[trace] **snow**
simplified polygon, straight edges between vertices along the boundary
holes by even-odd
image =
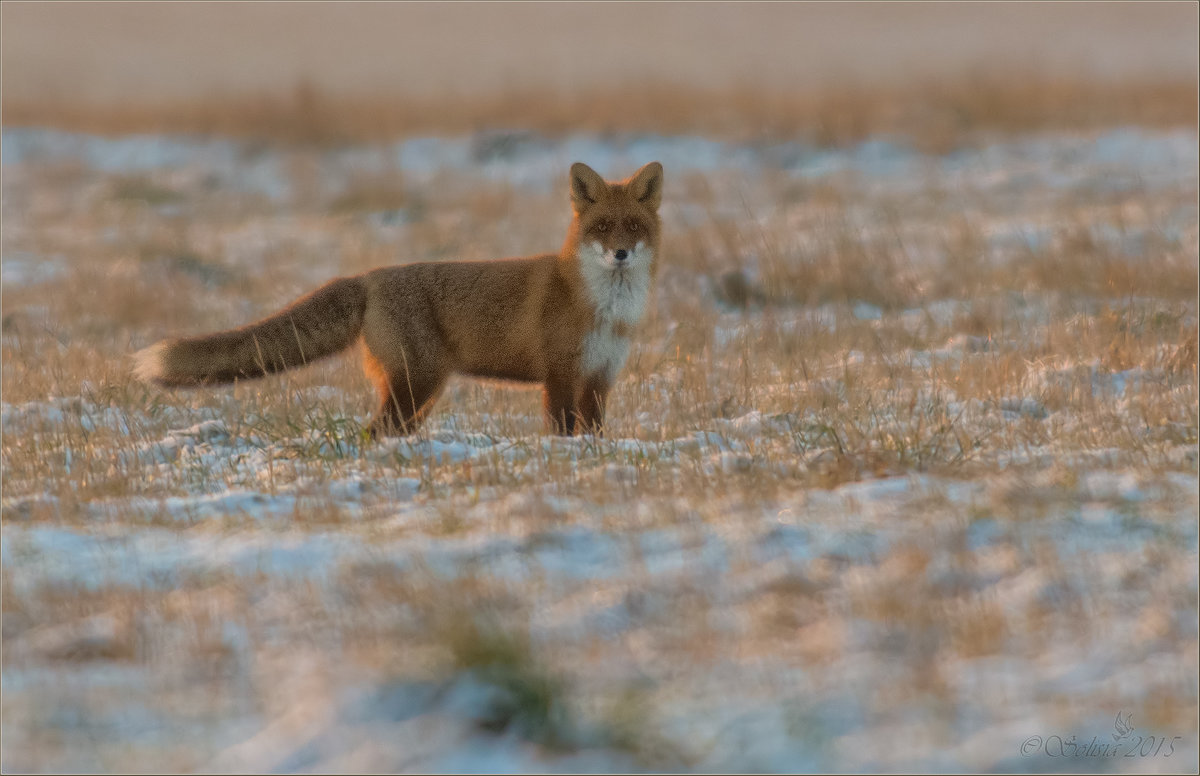
[[[829,150],[797,142],[770,145],[726,143],[703,138],[633,135],[616,138],[577,134],[554,140],[514,132],[506,142],[482,142],[478,136],[409,138],[379,150],[343,149],[327,152],[328,168],[342,181],[358,171],[396,167],[413,180],[426,183],[445,171],[467,172],[529,188],[547,187],[573,160],[586,159],[598,169],[622,169],[652,158],[661,161],[674,175],[729,170],[751,177],[779,168],[805,179],[850,174],[898,185],[922,179],[929,169],[955,186],[973,187],[979,184],[1067,187],[1098,183],[1112,188],[1188,182],[1200,160],[1194,135],[1186,130],[1164,131],[1122,128],[1097,133],[1084,142],[1062,135],[1032,136],[930,159],[900,142],[872,139],[846,150]],[[146,135],[110,138],[39,128],[5,128],[2,135],[4,168],[47,161],[76,160],[98,171],[132,173],[200,166],[237,190],[258,192],[273,199],[285,199],[290,187],[282,157],[251,152],[235,141]]]
[[[61,257],[42,258],[32,254],[21,252],[7,253],[0,268],[0,280],[6,286],[19,286],[52,281],[67,271],[67,266]]]
[[[1100,698],[1118,697],[1152,705],[1163,688],[1194,684],[1198,485],[1194,425],[1173,450],[1182,472],[1131,466],[1120,449],[1056,447],[1052,432],[1077,421],[1045,397],[1053,388],[1087,385],[1098,402],[1128,402],[1168,379],[1161,370],[1059,362],[1027,363],[1025,381],[1010,395],[983,400],[939,386],[912,395],[974,431],[1044,428],[1051,441],[986,460],[983,473],[865,471],[824,488],[797,483],[725,495],[698,485],[786,470],[806,475],[839,458],[812,411],[776,414],[748,406],[668,434],[651,412],[637,418],[638,436],[588,440],[484,432],[443,415],[414,437],[370,442],[317,432],[268,441],[209,407],[113,405],[92,392],[0,405],[3,434],[43,443],[71,474],[90,465],[89,450],[53,447],[62,428],[121,437],[111,465],[144,473],[147,492],[94,496],[77,505],[52,484],[5,482],[1,552],[6,601],[135,591],[131,614],[189,644],[200,638],[198,624],[173,622],[157,595],[185,597],[195,579],[245,595],[233,609],[211,603],[213,666],[154,677],[125,654],[166,650],[108,611],[24,630],[21,612],[5,610],[5,770],[148,769],[172,746],[192,771],[612,772],[646,767],[595,729],[573,731],[583,744],[562,752],[479,725],[504,689],[469,670],[423,681],[355,666],[350,621],[378,618],[396,630],[422,603],[406,588],[373,590],[354,570],[371,568],[386,580],[427,579],[456,595],[479,584],[528,603],[530,639],[613,650],[569,669],[582,694],[597,686],[651,686],[656,731],[687,748],[696,771],[1037,770],[1062,765],[1046,758],[1021,758],[1020,743],[1028,735],[1110,735]],[[548,193],[572,160],[615,171],[657,158],[675,175],[726,172],[748,182],[773,172],[807,180],[853,175],[899,195],[933,177],[949,191],[1195,186],[1196,133],[1119,129],[1088,136],[1030,136],[932,158],[883,137],[841,151],[794,143],[739,145],[692,137],[497,134],[405,140],[383,148],[323,151],[321,175],[333,191],[357,173],[395,164],[415,187],[448,173]],[[224,186],[285,203],[294,193],[284,156],[222,140],[150,136],[103,138],[49,130],[3,129],[4,175],[67,159],[105,173],[205,172]],[[771,330],[791,337],[855,326],[914,331],[970,313],[972,300],[946,299],[907,311],[864,302],[771,311]],[[214,238],[231,266],[262,271],[274,245],[299,234],[317,249],[331,246],[301,218],[241,225]],[[919,370],[996,354],[1011,345],[1004,337],[962,334],[899,352],[898,362]],[[1056,240],[1055,225],[999,216],[980,220],[993,257],[1000,259]],[[66,258],[5,250],[5,293],[56,281],[73,270]],[[766,312],[715,312],[710,339],[718,357],[763,334]],[[541,472],[519,489],[491,483],[449,497],[466,467]],[[836,373],[875,357],[854,349],[838,365],[773,389],[845,391]],[[1126,255],[1141,255],[1148,238],[1137,230],[1099,229],[1094,238]],[[900,434],[917,421],[880,408],[863,428]],[[1196,740],[1184,737],[1177,760],[1138,761],[1137,768],[1195,767]],[[647,380],[645,389],[672,395],[676,380],[667,365]],[[50,735],[68,742],[39,762],[32,742]],[[210,670],[229,697],[196,700],[209,677]],[[683,202],[671,217],[703,223],[709,215]],[[315,386],[308,401],[340,402],[338,387]],[[1072,634],[1086,626],[1100,629],[1084,655]],[[963,624],[961,633],[921,619],[932,612]],[[1041,616],[1050,624],[1013,633],[1012,623]],[[1164,228],[1195,229],[1192,209]],[[351,602],[357,594],[376,606],[360,616]],[[391,642],[383,626],[363,641]],[[992,632],[995,610],[1011,616]],[[421,661],[401,649],[389,659]]]

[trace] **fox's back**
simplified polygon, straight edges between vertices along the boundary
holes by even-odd
[[[530,258],[477,261],[416,263],[379,269],[366,274],[368,293],[383,323],[420,348],[422,339],[436,338],[436,349],[445,353],[452,369],[470,374],[525,381],[545,380],[547,334],[560,335],[572,328],[572,319],[582,321],[584,316],[573,314],[561,281],[558,255],[549,254]]]

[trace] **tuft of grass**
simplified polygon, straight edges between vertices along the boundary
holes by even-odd
[[[564,703],[565,684],[562,679],[551,674],[536,659],[527,638],[493,623],[481,623],[476,618],[464,617],[447,628],[444,635],[457,669],[468,672],[498,691],[480,720],[481,726],[493,732],[513,731],[524,738],[552,748],[566,748],[574,737]]]
[[[398,171],[391,171],[381,175],[360,176],[350,182],[347,186],[329,205],[330,209],[336,212],[356,213],[361,212],[380,212],[397,211],[407,208],[416,201],[408,192]]]
[[[139,202],[152,206],[171,204],[183,201],[185,197],[182,193],[174,189],[157,184],[145,176],[121,176],[112,182],[112,197],[117,200]]]

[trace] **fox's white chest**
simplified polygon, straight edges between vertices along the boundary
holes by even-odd
[[[597,327],[584,337],[581,361],[582,371],[585,376],[601,375],[608,384],[612,383],[628,357],[630,345],[627,337],[617,335],[611,328]]]
[[[611,384],[627,359],[630,348],[629,336],[644,314],[648,301],[650,281],[648,269],[644,266],[630,266],[622,271],[596,272],[584,277],[595,308],[595,324],[582,343],[581,365],[584,376],[600,375]]]

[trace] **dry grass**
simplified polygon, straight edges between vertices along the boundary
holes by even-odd
[[[5,126],[48,126],[105,134],[144,132],[200,133],[317,146],[383,141],[407,136],[469,133],[495,127],[518,127],[553,135],[579,131],[687,134],[761,141],[805,139],[821,146],[846,146],[880,134],[904,137],[923,151],[944,152],[987,135],[1060,130],[1082,130],[1134,124],[1147,127],[1196,127],[1198,89],[1195,80],[1108,82],[1018,70],[976,73],[902,85],[862,87],[841,84],[827,90],[776,91],[750,83],[727,89],[642,81],[563,92],[515,88],[469,100],[458,97],[347,97],[325,93],[303,81],[288,94],[224,95],[173,103],[89,104],[55,101],[4,101]]]
[[[1095,363],[1104,375],[1139,368],[1155,375],[1140,386],[1137,406],[1161,423],[1188,425],[1195,416],[1179,415],[1179,390],[1195,393],[1195,233],[1170,238],[1156,226],[1159,214],[1189,205],[1186,192],[1147,199],[1141,191],[1114,205],[1106,192],[1059,206],[1044,240],[1011,251],[986,237],[987,223],[956,221],[947,237],[938,193],[912,198],[906,211],[886,202],[880,227],[861,229],[862,196],[848,180],[822,196],[749,222],[741,205],[698,225],[672,224],[659,303],[629,364],[628,384],[614,397],[613,434],[660,442],[756,409],[787,424],[795,446],[748,457],[767,490],[781,487],[805,470],[824,486],[865,475],[958,466],[1003,455],[1047,437],[1042,423],[996,431],[982,418],[968,423],[958,402],[1030,397],[1088,427],[1110,407],[1094,395]],[[8,404],[78,396],[38,445],[15,433],[4,447],[10,494],[46,479],[70,448],[131,449],[161,437],[163,422],[180,422],[190,407],[214,410],[238,436],[259,435],[272,444],[318,429],[313,449],[355,434],[372,403],[353,354],[297,374],[217,391],[164,394],[129,383],[126,358],[135,347],[167,333],[224,328],[267,312],[328,277],[394,261],[532,253],[554,247],[564,218],[557,196],[515,195],[507,186],[476,186],[454,194],[414,193],[383,175],[339,187],[317,185],[292,212],[301,224],[258,239],[253,224],[268,225],[272,205],[249,201],[230,211],[219,192],[121,176],[103,182],[70,214],[71,229],[57,229],[63,210],[28,217],[22,249],[39,256],[73,256],[66,281],[5,290],[4,393]],[[540,430],[536,393],[467,382],[454,384],[437,410],[462,428],[523,437]],[[173,492],[179,485],[111,465],[107,454],[88,455],[54,491],[68,502],[143,490]],[[474,462],[452,465],[441,476],[466,488],[521,482],[526,475]],[[637,475],[638,488],[680,494],[710,477],[701,467],[665,478],[651,467]],[[128,427],[89,429],[88,412],[149,401],[153,415],[127,418]],[[365,216],[406,207],[409,219],[402,249]],[[699,188],[693,201],[715,214],[723,204],[712,191]],[[340,398],[313,404],[311,388],[331,384]],[[806,463],[798,470],[773,458],[797,451]],[[859,319],[854,309],[873,304],[883,320]],[[783,189],[756,193],[765,201],[789,201]],[[962,349],[955,359],[924,355],[948,346]],[[1121,240],[1139,234],[1138,254],[1126,252]],[[584,472],[571,471],[572,482],[588,482]],[[950,318],[935,309],[957,304]]]
[[[1025,198],[981,189],[967,212],[935,183],[898,197],[847,175],[805,187],[768,175],[757,191],[736,177],[680,179],[665,209],[667,240],[656,302],[611,402],[610,441],[559,442],[542,437],[537,392],[468,381],[451,384],[422,435],[408,442],[365,444],[361,433],[373,400],[353,353],[292,374],[215,390],[164,393],[131,380],[128,354],[164,335],[232,327],[270,311],[329,277],[401,260],[490,257],[553,250],[567,218],[564,197],[446,175],[428,186],[386,174],[332,179],[322,150],[266,147],[291,159],[292,199],[282,204],[180,175],[118,176],[64,166],[6,171],[5,195],[36,192],[17,219],[6,209],[5,272],[40,261],[57,270],[45,280],[3,286],[3,342],[5,567],[3,610],[6,673],[58,676],[33,702],[5,691],[6,739],[28,769],[71,770],[81,751],[113,770],[153,763],[203,770],[213,765],[184,743],[175,751],[106,740],[91,721],[62,732],[65,708],[85,708],[94,719],[132,699],[163,719],[160,733],[174,742],[219,741],[222,720],[257,730],[263,719],[286,719],[305,738],[304,715],[339,707],[345,685],[434,682],[440,688],[473,671],[502,693],[468,732],[498,730],[568,750],[600,742],[654,766],[683,763],[721,771],[713,752],[740,750],[736,732],[709,731],[677,709],[694,700],[705,714],[782,694],[798,707],[795,737],[830,764],[860,763],[805,699],[856,699],[868,724],[921,724],[952,738],[959,712],[986,703],[1074,721],[1114,704],[1172,734],[1195,725],[1197,707],[1175,671],[1194,655],[1194,554],[1178,518],[1196,507],[1167,484],[1195,476],[1198,416],[1195,188],[1113,190],[1083,187]],[[269,547],[356,540],[378,551],[301,580],[234,566],[129,585],[56,585],[34,576],[49,562],[26,534],[42,529],[106,538],[116,549],[137,536],[167,536],[167,546],[254,539]],[[1097,644],[1174,671],[1135,690],[1106,680],[1040,683]],[[1096,506],[1125,515],[1141,550],[1060,552],[1052,533]],[[620,575],[577,578],[540,567],[535,558],[569,542],[572,530],[594,532],[610,544]],[[910,477],[915,492],[883,505],[853,488],[882,476]],[[440,554],[499,536],[512,541],[490,557],[464,554],[449,581]],[[138,678],[117,690],[89,685],[87,666],[122,666]],[[1132,471],[1149,495],[1140,500],[1097,488],[1089,474],[1115,479]],[[1020,663],[998,690],[972,683],[1004,659]],[[868,537],[861,555],[819,541],[848,531]],[[812,531],[811,557],[787,557],[788,532]],[[663,534],[679,541],[675,568],[652,547]],[[203,501],[232,491],[260,498],[219,508]],[[1043,225],[1037,239],[1008,241],[1006,227]],[[524,570],[508,577],[496,570],[497,556]],[[704,552],[720,538],[727,551],[715,563]],[[1132,629],[1109,627],[1135,610]]]

